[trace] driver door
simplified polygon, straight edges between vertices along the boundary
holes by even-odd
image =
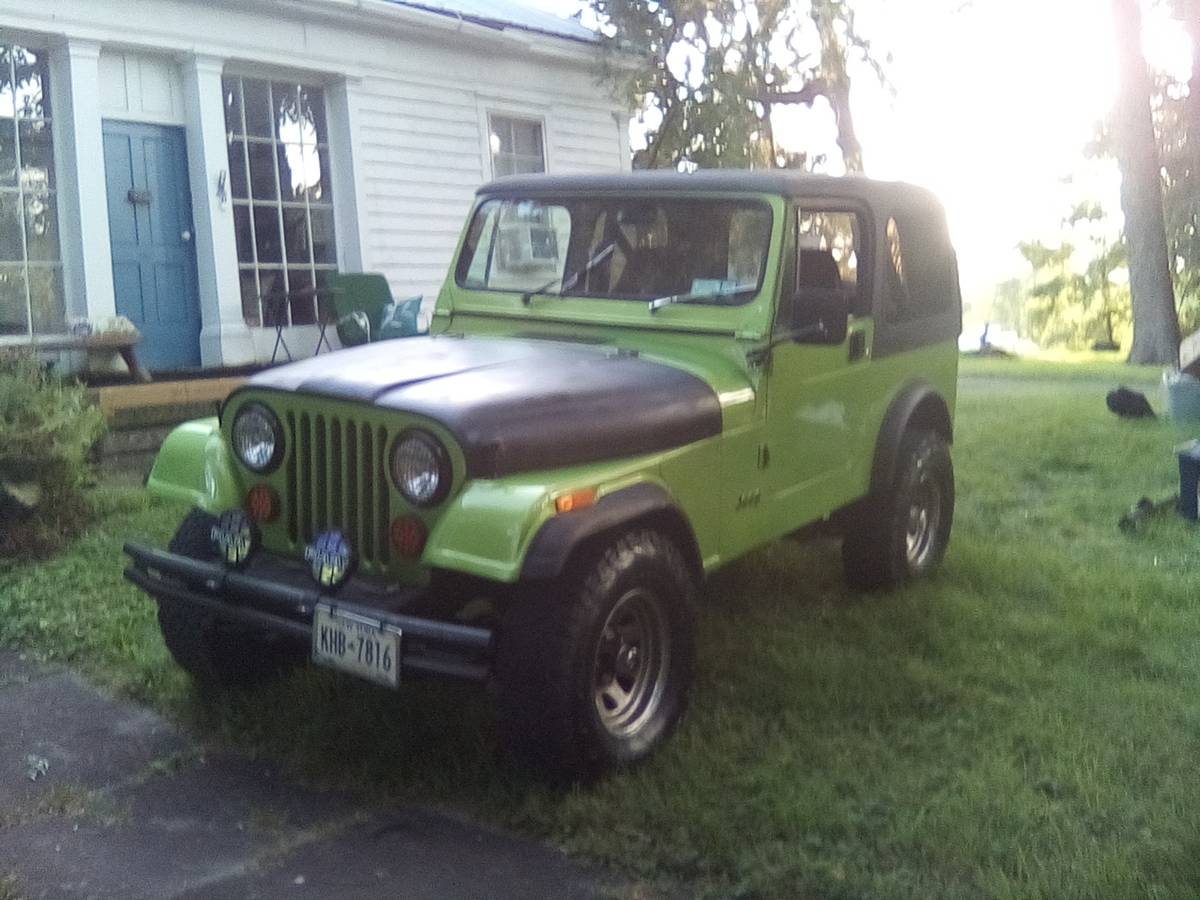
[[[791,330],[807,300],[834,292],[843,297],[849,323],[845,338],[838,344],[819,343],[812,335],[778,344],[772,352],[767,392],[768,475],[767,496],[776,530],[785,533],[824,516],[863,494],[863,473],[869,471],[870,460],[863,456],[873,451],[874,441],[865,439],[873,331],[870,316],[871,235],[869,214],[857,204],[826,201],[801,205],[791,212],[791,290],[783,289],[777,315],[776,334]]]

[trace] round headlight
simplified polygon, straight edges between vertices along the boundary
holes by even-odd
[[[439,502],[450,488],[450,469],[449,460],[444,445],[429,433],[418,430],[410,430],[400,435],[393,448],[391,470],[394,483],[405,499],[417,506],[427,507]]]
[[[237,413],[232,430],[232,443],[238,459],[255,473],[265,473],[277,466],[283,455],[282,431],[278,419],[267,408],[259,404],[248,404]]]

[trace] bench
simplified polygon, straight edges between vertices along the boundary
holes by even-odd
[[[119,354],[127,366],[132,377],[138,382],[150,382],[152,377],[137,363],[135,348],[142,338],[139,332],[114,332],[85,335],[54,335],[32,338],[27,346],[33,351],[109,351]]]

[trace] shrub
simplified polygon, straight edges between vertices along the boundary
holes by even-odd
[[[85,401],[83,389],[51,375],[32,353],[25,351],[0,352],[0,558],[41,556],[53,551],[87,522],[89,508],[84,489],[95,476],[90,453],[105,430],[102,413]]]

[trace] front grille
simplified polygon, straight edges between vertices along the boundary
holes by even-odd
[[[385,427],[356,421],[351,417],[289,412],[285,415],[290,449],[286,467],[286,509],[288,533],[293,543],[307,543],[320,531],[335,528],[344,532],[364,566],[383,566],[388,562],[389,496],[385,457],[388,435]]]

